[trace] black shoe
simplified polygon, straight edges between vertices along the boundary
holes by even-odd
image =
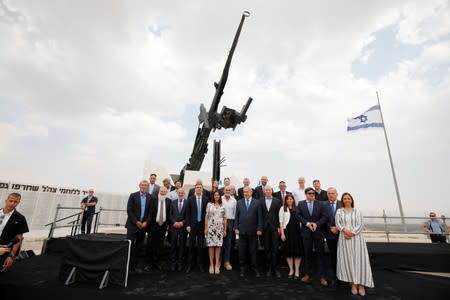
[[[190,273],[192,269],[191,265],[190,267],[189,265],[186,269],[186,273]]]
[[[134,267],[130,267],[129,270],[129,274],[132,275],[136,274],[136,268]]]
[[[158,264],[154,264],[153,267],[159,271],[163,270],[162,269],[162,267]]]
[[[288,279],[292,279],[295,277],[291,274],[288,274],[288,278],[287,276]]]
[[[183,269],[181,264],[178,264],[177,267],[177,271],[181,272],[182,270]]]
[[[177,269],[175,264],[172,264],[170,268],[171,273],[172,272],[175,272],[176,270]]]
[[[274,270],[274,274],[276,278],[281,278],[281,275],[279,271],[277,269],[275,272]]]
[[[136,274],[142,274],[143,273],[143,269],[137,267],[135,268]]]
[[[294,275],[294,280],[299,280],[300,278],[300,276],[298,275]]]
[[[260,278],[261,276],[259,272],[260,271],[255,271],[255,274],[256,278]]]
[[[266,273],[266,277],[271,277],[271,271],[267,271]]]
[[[199,267],[201,273],[204,273],[205,272],[205,268],[201,265]]]
[[[245,277],[245,272],[246,271],[242,270],[240,272],[240,277],[243,277],[241,278]]]

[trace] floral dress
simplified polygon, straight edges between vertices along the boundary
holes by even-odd
[[[206,247],[221,247],[223,242],[224,222],[225,213],[225,209],[223,205],[217,207],[212,203],[208,203],[206,209],[206,214],[208,217],[208,232],[206,238]]]

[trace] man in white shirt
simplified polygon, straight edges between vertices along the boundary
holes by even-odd
[[[306,200],[305,191],[305,178],[303,177],[299,177],[298,180],[299,187],[295,189],[292,193],[294,197],[296,204],[297,206],[299,201]]]
[[[224,196],[222,196],[222,202],[225,209],[225,217],[227,220],[227,235],[224,239],[223,244],[223,256],[224,266],[226,270],[232,270],[232,267],[230,263],[230,258],[233,240],[235,237],[233,233],[235,215],[237,202],[232,193],[232,187],[227,185],[224,189]]]

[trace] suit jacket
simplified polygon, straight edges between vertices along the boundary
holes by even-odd
[[[204,188],[202,194],[203,194],[209,199],[211,199],[213,193],[212,192],[205,189]],[[195,187],[193,188],[191,188],[188,193],[187,199],[188,199],[192,196],[195,195]]]
[[[275,230],[279,228],[280,227],[279,218],[279,211],[281,206],[281,202],[282,201],[277,198],[273,197],[271,203],[270,207],[267,207],[266,202],[264,197],[260,199],[262,209],[263,223],[263,230]]]
[[[258,186],[254,189],[254,193],[252,197],[258,199],[265,197],[265,193],[264,192],[263,187],[264,186],[260,185]],[[273,193],[273,188],[272,190],[272,195]]]
[[[245,199],[241,199],[237,202],[234,229],[238,229],[241,234],[256,235],[257,231],[263,231],[263,220],[261,203],[259,200],[252,198],[248,210],[246,209]]]
[[[158,212],[160,208],[159,205],[159,201],[158,197],[152,197],[153,205],[152,203],[153,207],[151,221],[151,226],[155,226],[158,222],[157,218]],[[171,207],[172,207],[170,198],[166,198],[165,200],[165,204],[166,220],[163,224],[162,226],[169,225],[171,225],[170,218]]]
[[[336,212],[340,207],[341,209],[341,202],[340,200],[336,200],[335,208],[335,212],[333,214],[332,206],[328,200],[325,204],[325,205],[328,216],[327,228],[325,233],[325,237],[328,239],[335,239],[339,237],[339,233],[337,234],[333,234],[330,229],[332,227],[336,226],[335,221],[335,216]]]
[[[273,193],[273,197],[278,198],[281,202],[283,205],[283,201],[281,191],[276,191],[278,192]],[[287,197],[289,195],[293,196],[291,192],[287,191],[285,191],[285,197]]]
[[[149,193],[153,196],[157,196],[159,193],[160,187],[161,186],[155,183],[153,189],[152,193],[150,193],[150,184],[149,187]]]
[[[171,201],[170,220],[170,224],[172,225],[176,222],[182,222],[185,227],[186,224],[186,215],[187,199],[184,199],[183,204],[181,211],[179,211],[178,203],[179,199],[176,199]]]
[[[325,227],[328,221],[328,214],[325,207],[324,203],[320,201],[315,200],[313,203],[313,212],[310,216],[307,204],[307,200],[303,200],[298,203],[296,215],[297,219],[302,223],[301,232],[302,237],[309,238],[323,238],[324,236]],[[317,228],[315,232],[312,232],[307,226],[307,222],[313,222],[317,224]]]
[[[151,221],[152,212],[153,208],[152,198],[150,194],[146,192],[146,201],[144,215],[143,219],[141,220],[141,204],[140,191],[130,194],[127,205],[127,214],[128,216],[125,227],[129,229],[137,228],[136,223],[137,221],[146,221],[149,225]]]
[[[192,226],[198,224],[197,219],[197,196],[194,194],[193,196],[189,197],[187,201],[186,214],[186,226]],[[204,224],[204,221],[206,213],[206,208],[208,201],[209,203],[209,199],[203,192],[201,200],[201,211],[200,224]]]
[[[0,237],[0,245],[6,245],[11,242],[14,237],[19,234],[23,234],[24,233],[29,232],[29,230],[26,219],[23,215],[16,210],[15,209],[5,226]],[[9,255],[9,252],[4,254]]]
[[[243,187],[242,187],[238,189],[238,193],[237,198],[235,197],[237,200],[244,198],[243,189]],[[252,197],[257,199],[259,197],[255,197],[255,189],[252,188]]]

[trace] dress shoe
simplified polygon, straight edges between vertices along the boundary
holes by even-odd
[[[279,271],[277,269],[276,271],[275,269],[274,274],[276,278],[281,278],[281,275]]]
[[[181,264],[178,264],[177,267],[177,271],[179,272],[183,270],[181,269],[183,269]]]
[[[294,280],[299,280],[300,276],[299,278],[299,275],[294,275]]]
[[[312,279],[310,275],[304,275],[301,279],[301,281],[306,283],[307,282],[308,282]]]
[[[188,273],[190,273],[192,269],[192,268],[193,267],[189,266],[187,267],[185,272]]]
[[[327,280],[323,277],[321,278],[320,279],[320,284],[323,286],[328,286],[328,284]]]
[[[271,277],[271,271],[267,271],[266,273],[266,277]]]
[[[170,270],[171,272],[175,272],[177,268],[176,269],[176,265],[172,264],[174,265],[171,265]]]
[[[288,279],[293,279],[294,278],[293,274],[288,274],[288,278],[287,276]]]
[[[243,270],[240,271],[240,276],[241,278],[245,277],[245,271]]]
[[[205,272],[205,268],[201,265],[199,267],[200,272],[203,273]]]
[[[230,263],[228,262],[226,262],[225,261],[224,266],[227,271],[231,271],[232,269],[232,267]]]
[[[255,274],[256,278],[260,278],[261,276],[259,272],[260,271],[255,271]]]
[[[162,269],[161,265],[157,264],[154,264],[153,267],[159,271],[163,270]]]

